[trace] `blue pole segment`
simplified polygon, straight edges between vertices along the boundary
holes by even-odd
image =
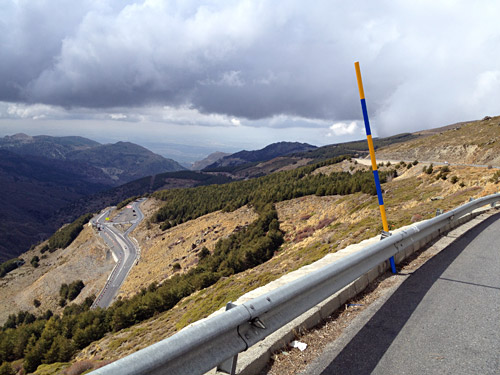
[[[366,135],[371,135],[371,131],[370,127],[368,114],[367,110],[366,101],[365,99],[361,99],[361,103],[363,116],[365,125]]]
[[[373,172],[376,188],[378,199],[379,205],[384,205],[382,193],[381,186],[379,178],[378,170],[374,170]]]

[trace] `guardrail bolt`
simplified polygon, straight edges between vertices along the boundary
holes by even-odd
[[[251,322],[252,325],[258,328],[262,329],[266,329],[266,327],[262,321],[257,317],[258,318],[254,318]]]
[[[381,232],[381,236],[380,240],[382,240],[391,236],[392,236],[392,233],[387,231],[383,231]]]

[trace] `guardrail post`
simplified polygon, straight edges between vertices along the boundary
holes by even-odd
[[[381,232],[381,236],[380,240],[382,240],[391,236],[392,236],[392,233],[387,231],[383,231]]]
[[[443,214],[444,210],[443,212],[443,209],[437,208],[436,212],[436,216],[438,216],[442,214]]]
[[[236,368],[237,364],[238,354],[237,354],[232,358],[228,359],[217,366],[216,370],[227,374],[234,375],[236,374]],[[230,301],[226,305],[226,311],[231,309],[237,306]]]

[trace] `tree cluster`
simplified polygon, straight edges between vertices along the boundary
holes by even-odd
[[[88,298],[80,305],[73,305],[66,307],[62,316],[54,316],[50,310],[38,317],[26,312],[21,312],[16,315],[12,313],[0,331],[0,363],[13,361],[24,358],[24,370],[28,373],[34,372],[41,363],[65,362],[70,360],[75,351],[83,348],[93,341],[99,339],[109,330],[106,326],[106,313],[102,310],[89,310],[94,298]]]
[[[48,243],[48,249],[51,253],[59,248],[65,248],[70,245],[83,229],[84,225],[93,217],[93,214],[89,213],[79,217],[79,218],[72,223],[65,226],[60,229],[49,238]]]
[[[321,173],[313,174],[311,173],[322,166],[338,163],[347,157],[338,157],[323,162],[289,171],[280,172],[262,177],[244,181],[239,181],[223,185],[212,185],[186,189],[175,189],[156,192],[153,196],[167,202],[156,213],[153,218],[153,222],[162,223],[161,228],[165,230],[179,224],[218,210],[232,211],[246,204],[256,206],[269,204],[313,194],[321,196],[326,195],[344,195],[361,191],[373,195],[377,193],[371,173],[359,171],[353,174],[346,172],[337,172],[326,175]],[[393,172],[381,173],[381,182],[384,182],[388,174]]]
[[[1,264],[0,265],[0,277],[4,276],[8,273],[25,263],[22,259],[18,258],[13,258]]]
[[[81,291],[85,286],[82,280],[77,280],[69,284],[63,283],[60,288],[59,293],[61,298],[62,299],[60,300],[65,302],[61,305],[63,306],[65,305],[67,300],[72,301],[79,295]]]

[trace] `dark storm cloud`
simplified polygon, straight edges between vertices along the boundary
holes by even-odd
[[[346,120],[360,119],[360,111],[353,62],[360,59],[369,108],[381,134],[428,127],[485,113],[498,113],[498,107],[491,95],[500,89],[500,71],[497,63],[500,53],[495,4],[485,1],[475,2],[472,10],[466,3],[426,1],[417,3],[320,1],[308,4],[301,1],[148,1],[8,1],[0,12],[0,42],[2,50],[0,77],[0,100],[9,102],[38,103],[68,107],[105,108],[151,106],[187,107],[205,114],[220,114],[253,120],[260,120],[285,115],[309,119]]]

